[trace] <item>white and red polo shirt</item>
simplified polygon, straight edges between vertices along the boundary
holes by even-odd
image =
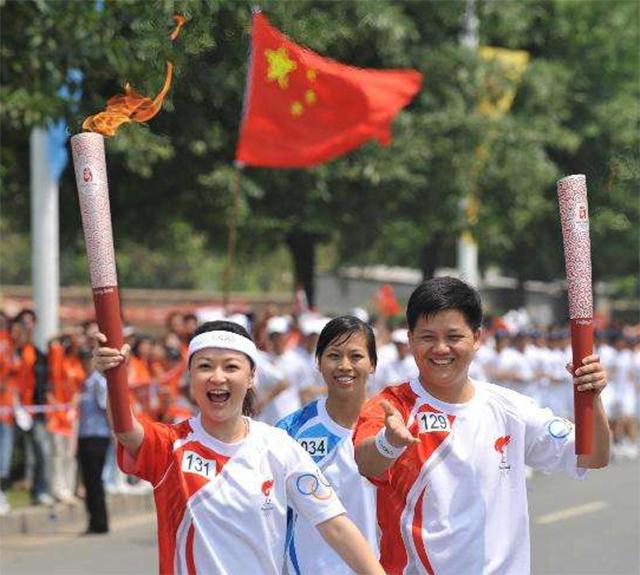
[[[251,420],[248,436],[240,442],[228,444],[215,439],[204,430],[198,416],[173,426],[144,421],[144,441],[135,459],[118,445],[118,462],[124,472],[135,475],[152,483],[156,505],[159,558],[159,571],[163,574],[231,574],[236,575],[281,574],[284,562],[287,508],[291,507],[315,525],[346,512],[329,483],[307,453],[282,430]]]
[[[387,388],[365,403],[353,435],[356,447],[364,439],[375,436],[384,424],[384,412],[378,403],[385,398],[401,412],[409,430],[422,441],[408,448],[382,476],[370,479],[377,487],[377,517],[381,533],[380,548],[382,565],[388,575],[427,573],[433,575],[490,574],[527,574],[530,569],[530,550],[525,465],[545,471],[562,470],[579,478],[586,471],[578,468],[574,447],[575,438],[572,423],[554,416],[550,410],[537,407],[531,398],[493,384],[473,382],[475,393],[471,401],[461,404],[449,404],[438,400],[427,392],[416,378],[401,385]]]

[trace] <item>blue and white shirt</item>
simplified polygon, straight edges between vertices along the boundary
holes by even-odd
[[[283,429],[303,447],[320,468],[342,502],[350,519],[356,524],[369,543],[375,554],[379,557],[376,512],[375,486],[359,474],[355,461],[351,430],[336,423],[326,411],[326,398],[321,398],[306,405],[278,422],[277,426]],[[325,541],[313,525],[290,509],[288,514],[286,556],[288,575],[318,574],[350,575],[354,573]]]

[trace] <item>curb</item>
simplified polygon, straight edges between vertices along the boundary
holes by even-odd
[[[0,537],[24,534],[47,534],[58,533],[64,528],[70,526],[84,526],[87,521],[87,516],[84,502],[67,504],[57,503],[51,506],[31,506],[14,509],[6,516],[0,517]],[[155,511],[153,495],[149,494],[110,494],[106,495],[109,518],[148,513]]]

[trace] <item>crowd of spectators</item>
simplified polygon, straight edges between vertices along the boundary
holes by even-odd
[[[11,319],[0,311],[0,515],[11,512],[4,490],[17,484],[29,489],[32,504],[72,503],[81,495],[94,507],[104,505],[103,484],[108,492],[146,493],[150,485],[125,477],[117,468],[106,412],[107,389],[104,377],[92,369],[92,349],[96,344],[97,324],[92,320],[66,329],[41,350],[34,344],[35,312],[26,308]],[[569,332],[565,326],[547,327],[533,326],[526,322],[493,321],[483,333],[482,343],[469,373],[475,379],[504,385],[530,395],[539,403],[568,418],[572,416],[571,378],[564,367],[571,358]],[[314,353],[318,335],[329,319],[312,312],[286,316],[271,310],[258,314],[217,314],[246,327],[253,335],[260,352],[256,390],[258,419],[272,424],[326,391],[316,368]],[[126,325],[124,336],[132,351],[127,367],[131,403],[138,416],[172,424],[193,415],[196,406],[190,400],[186,366],[188,342],[203,317],[175,312],[168,315],[164,331],[153,337]],[[640,380],[640,326],[617,326],[597,331],[597,350],[609,374],[609,382],[604,399],[613,428],[615,457],[637,457]],[[410,353],[406,327],[400,318],[370,318],[365,310],[357,308],[351,312],[374,326],[378,345],[378,366],[369,383],[369,394],[417,375],[417,369]],[[89,509],[93,521],[88,530],[99,533],[108,531],[104,509]]]

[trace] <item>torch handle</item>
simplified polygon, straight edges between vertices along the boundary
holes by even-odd
[[[576,426],[576,446],[575,451],[577,455],[593,453],[593,405],[595,392],[592,390],[579,392],[574,385],[574,414]],[[583,359],[593,353],[593,318],[570,319],[571,329],[572,358],[574,373],[581,366]]]
[[[100,330],[107,338],[107,346],[112,348],[121,349],[124,343],[120,313],[120,304],[117,286],[92,289],[96,313],[96,317]],[[133,429],[126,367],[124,363],[105,372],[107,378],[109,399],[114,429],[115,432],[125,432]]]

